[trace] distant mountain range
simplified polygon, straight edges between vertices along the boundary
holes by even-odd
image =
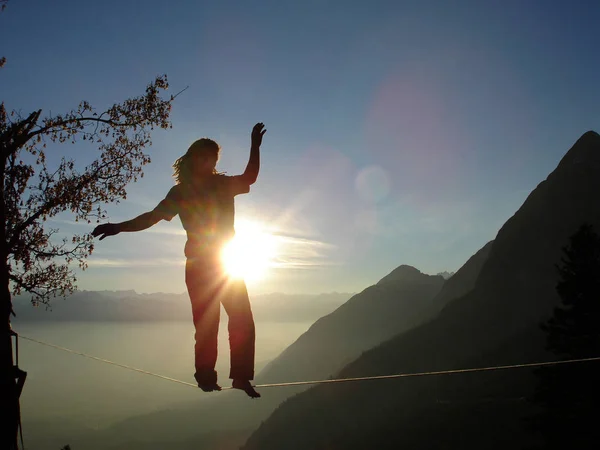
[[[44,305],[33,307],[28,297],[24,295],[14,300],[14,309],[16,313],[15,323],[32,321],[191,321],[191,306],[187,293],[177,294],[154,293],[150,294],[139,294],[132,290],[124,291],[80,291],[64,299],[54,299],[51,308],[47,309]],[[312,295],[297,295],[276,293],[252,296],[251,300],[254,316],[257,321],[299,322],[311,322],[331,312],[351,297],[352,293],[339,293],[335,292]]]
[[[581,137],[562,159],[558,166],[528,197],[522,206],[502,227],[494,240],[474,257],[484,260],[479,270],[466,269],[467,264],[446,282],[438,297],[441,311],[433,320],[405,332],[366,352],[334,376],[343,378],[531,362],[557,359],[544,350],[544,336],[538,325],[550,316],[559,299],[555,287],[558,280],[555,267],[570,236],[586,221],[600,230],[600,135],[589,131]],[[297,449],[433,448],[490,449],[525,448],[536,443],[536,438],[526,431],[523,421],[534,409],[527,401],[536,383],[530,369],[509,371],[398,379],[392,380],[317,386],[286,401],[259,428],[246,443],[244,450]],[[470,273],[468,281],[463,282],[461,272]]]
[[[437,274],[437,275],[441,276],[445,279],[449,279],[452,275],[453,276],[455,272],[452,272],[444,271]]]

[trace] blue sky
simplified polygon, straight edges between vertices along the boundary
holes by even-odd
[[[251,293],[288,292],[359,291],[401,264],[411,264],[426,273],[457,270],[469,257],[491,239],[583,132],[600,128],[600,62],[596,56],[600,39],[600,3],[592,1],[313,1],[144,1],[60,2],[12,0],[0,18],[0,53],[9,61],[1,73],[0,94],[8,109],[65,112],[84,99],[101,108],[138,94],[158,74],[167,73],[173,93],[190,86],[173,104],[173,130],[156,133],[144,179],[130,187],[127,201],[109,208],[111,222],[126,220],[155,207],[172,185],[171,165],[197,137],[210,136],[224,147],[219,167],[231,174],[242,172],[247,161],[250,129],[258,120],[267,124],[260,177],[250,194],[236,199],[237,218],[263,222],[279,235],[281,265],[260,282],[248,282]],[[177,218],[145,232],[120,235],[99,243],[88,268],[79,278],[80,289],[135,289],[140,292],[184,292],[183,249],[185,238]],[[83,146],[60,149],[74,155],[90,151]],[[82,227],[62,222],[63,232],[81,231]]]

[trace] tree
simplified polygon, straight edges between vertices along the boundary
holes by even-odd
[[[600,356],[600,238],[591,225],[585,224],[571,237],[569,245],[564,248],[561,264],[557,266],[559,281],[556,288],[562,304],[554,310],[554,315],[541,327],[547,334],[547,349],[563,359],[576,359]],[[533,425],[542,435],[545,441],[545,448],[596,448],[600,439],[600,430],[590,425],[597,412],[597,403],[600,396],[600,364],[595,362],[543,367],[537,370],[538,384],[534,398],[535,403],[542,408],[540,414],[534,418]]]
[[[170,127],[169,116],[174,95],[163,99],[160,94],[168,88],[167,76],[159,76],[147,86],[143,95],[125,100],[99,112],[85,100],[78,107],[64,114],[43,116],[41,109],[24,116],[15,110],[8,112],[4,102],[0,102],[0,395],[2,399],[0,415],[0,448],[16,449],[19,415],[18,389],[15,380],[11,334],[12,295],[30,292],[33,304],[48,303],[52,297],[69,295],[76,287],[75,265],[84,270],[87,257],[93,252],[93,241],[89,233],[59,238],[59,230],[51,225],[51,219],[57,215],[70,214],[77,221],[88,223],[106,216],[105,205],[126,198],[126,186],[143,175],[143,166],[151,161],[144,151],[151,143],[151,130]],[[60,156],[61,144],[77,144],[78,160],[88,158],[86,150],[97,152],[87,165],[79,164],[74,157]],[[0,66],[6,62],[3,57]]]
[[[142,168],[151,160],[143,150],[151,144],[150,133],[155,127],[168,128],[171,103],[174,97],[164,99],[158,94],[169,87],[166,76],[159,76],[148,86],[144,95],[126,100],[99,113],[87,102],[83,102],[75,109],[63,115],[42,117],[41,109],[23,117],[15,111],[7,115],[4,103],[0,103],[0,324],[0,369],[4,374],[0,392],[3,399],[12,398],[15,403],[10,320],[12,309],[12,296],[25,292],[31,293],[33,304],[48,303],[52,297],[69,295],[75,288],[76,277],[72,267],[74,263],[85,271],[87,258],[93,251],[93,237],[88,233],[57,239],[59,230],[49,225],[52,218],[60,214],[69,213],[78,221],[88,223],[106,216],[104,205],[126,198],[126,186],[143,175]],[[98,149],[98,156],[83,168],[73,158],[57,157],[59,144],[76,143],[87,141]],[[6,435],[2,433],[0,442],[6,442]],[[11,413],[0,416],[16,419]]]

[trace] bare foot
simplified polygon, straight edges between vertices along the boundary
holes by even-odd
[[[260,398],[261,396],[254,388],[251,384],[249,380],[242,380],[234,379],[232,385],[233,388],[243,390],[249,397],[254,398]]]

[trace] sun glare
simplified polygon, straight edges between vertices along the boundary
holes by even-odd
[[[229,275],[238,278],[243,278],[249,281],[261,279],[266,275],[276,251],[275,238],[262,226],[259,223],[247,221],[236,222],[236,235],[223,250],[222,257],[225,268]]]

